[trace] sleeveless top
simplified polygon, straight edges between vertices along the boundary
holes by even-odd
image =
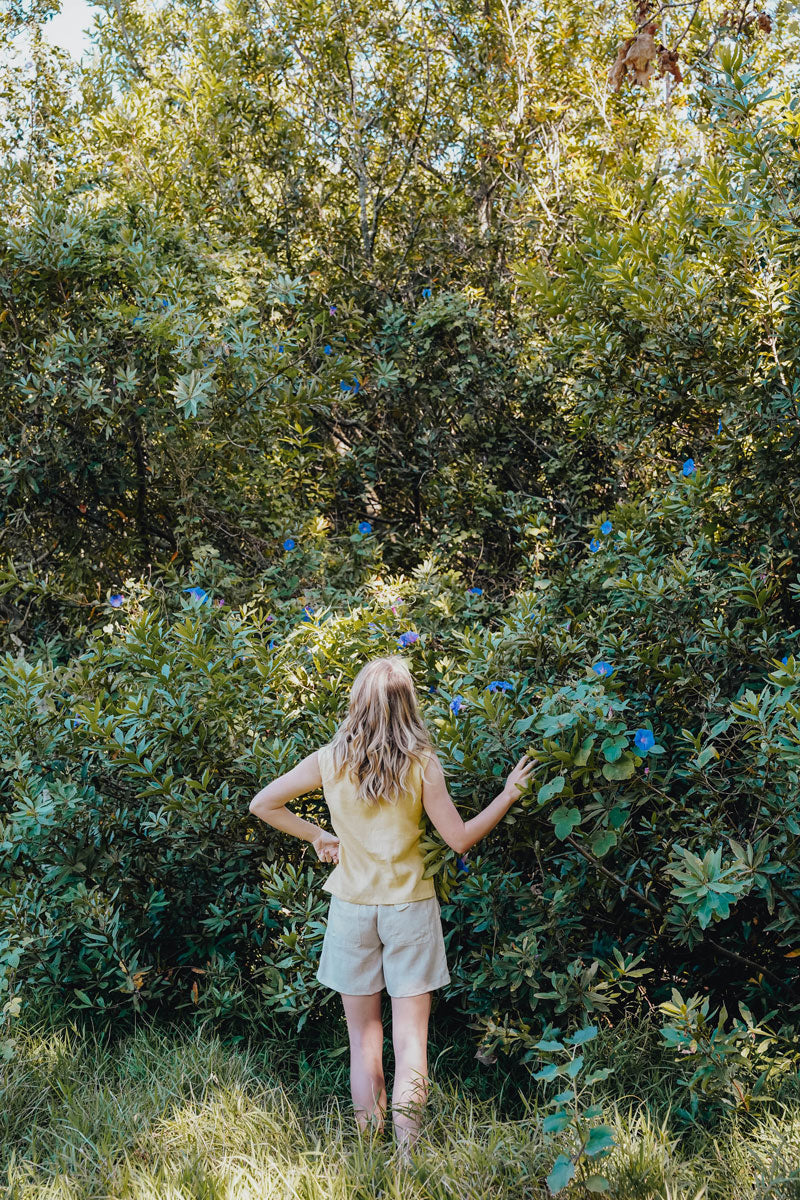
[[[433,878],[423,878],[424,863],[420,848],[422,804],[422,776],[425,768],[414,762],[409,773],[407,791],[395,804],[383,799],[371,806],[358,798],[356,787],[345,769],[334,779],[330,745],[325,745],[317,752],[325,800],[328,806],[334,831],[339,839],[339,861],[321,887],[340,899],[359,904],[390,904],[427,899],[435,895]]]

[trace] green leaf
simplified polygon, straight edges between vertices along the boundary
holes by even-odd
[[[554,1064],[549,1064],[533,1075],[533,1078],[537,1080],[551,1081],[560,1075],[560,1068]]]
[[[613,781],[619,781],[628,779],[634,774],[635,768],[634,755],[629,751],[622,756],[618,762],[607,763],[603,766],[602,771],[603,776],[608,780]]]
[[[558,776],[540,787],[537,796],[537,803],[543,804],[562,792],[565,786],[566,780],[564,776]]]
[[[612,1129],[605,1125],[599,1125],[591,1129],[588,1140],[584,1148],[584,1152],[587,1156],[592,1157],[604,1151],[611,1149],[615,1144]]]
[[[575,827],[580,824],[581,816],[579,809],[575,807],[567,808],[561,805],[551,816],[551,821],[553,822],[556,836],[559,840],[564,840],[570,835]]]
[[[573,761],[575,766],[582,767],[587,765],[590,754],[595,741],[595,737],[590,736],[584,739],[574,757]]]
[[[607,1191],[611,1185],[606,1177],[598,1174],[594,1174],[585,1178],[583,1182],[587,1190],[593,1193],[602,1193]]]
[[[582,1045],[594,1039],[598,1033],[598,1026],[590,1025],[579,1030],[574,1034],[564,1039],[566,1043],[573,1046]]]
[[[580,1055],[570,1061],[566,1068],[566,1073],[569,1077],[574,1079],[577,1076],[583,1065],[584,1059],[583,1055]]]
[[[548,1133],[556,1133],[560,1132],[570,1123],[571,1119],[570,1114],[563,1112],[557,1112],[544,1118],[542,1125],[543,1132]]]
[[[590,844],[591,851],[597,858],[601,858],[611,849],[617,844],[617,835],[611,830],[604,830],[595,835]]]
[[[564,1050],[564,1045],[562,1042],[555,1040],[547,1040],[545,1039],[535,1044],[534,1048],[540,1050],[549,1052],[554,1051]]]
[[[575,1165],[567,1155],[559,1155],[546,1179],[547,1184],[551,1194],[555,1194],[563,1189],[572,1179],[575,1173]]]

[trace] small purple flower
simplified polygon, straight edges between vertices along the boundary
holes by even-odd
[[[358,528],[359,532],[363,534],[369,534],[372,530],[372,524],[368,521],[364,520],[359,523]]]
[[[593,665],[593,670],[599,675],[605,677],[610,677],[614,670],[613,666],[609,661],[601,660],[594,664]]]
[[[649,775],[650,771],[650,769],[649,767],[645,767],[644,770],[644,774],[645,776]]]
[[[605,520],[600,527],[600,532],[604,535],[608,535],[612,530],[613,526],[611,520]]]
[[[220,598],[217,598],[216,603],[219,607],[220,606],[224,604],[224,600],[222,597],[218,597]]]
[[[114,594],[109,597],[109,604],[113,607],[118,608],[122,606],[124,598],[122,594]]]
[[[635,732],[634,739],[634,745],[641,754],[647,754],[651,748],[655,745],[655,739],[651,730],[644,728],[640,728]]]
[[[324,349],[324,354],[330,356],[332,353],[332,347],[328,344],[326,344],[323,349]]]
[[[600,548],[600,544],[594,536],[589,543],[589,549],[592,553],[596,553]]]
[[[482,587],[470,587],[468,590],[469,594],[476,595],[482,595],[483,591]]]
[[[502,691],[506,692],[513,689],[513,684],[506,681],[493,681],[488,685],[487,690],[491,692]]]
[[[399,636],[398,643],[400,646],[405,648],[419,640],[419,634],[414,631],[406,631]]]
[[[330,305],[329,308],[329,314],[332,316],[336,314],[337,310],[337,306],[335,305]]]
[[[196,587],[187,587],[181,590],[190,594],[192,598],[201,601],[208,599],[207,593],[201,588],[194,586]]]
[[[682,468],[683,475],[688,477],[695,473],[696,469],[695,463],[693,458],[688,458],[684,462]]]
[[[458,715],[459,712],[464,703],[463,697],[457,694],[450,703],[450,709],[454,715]]]
[[[286,551],[290,551],[295,548],[296,544],[295,539],[288,537],[283,541],[283,547]]]

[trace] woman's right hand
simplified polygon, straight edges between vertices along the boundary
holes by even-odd
[[[517,800],[528,780],[529,776],[535,765],[527,756],[523,755],[506,779],[504,792],[509,800],[509,806]]]

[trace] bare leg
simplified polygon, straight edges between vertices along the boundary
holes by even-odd
[[[427,992],[414,996],[392,998],[392,1031],[395,1059],[395,1075],[392,1099],[392,1114],[395,1133],[398,1143],[405,1153],[417,1141],[423,1107],[427,1100],[428,1088],[427,1052],[429,1018],[431,1007],[431,993]]]
[[[370,1125],[378,1132],[382,1132],[387,1101],[383,1068],[383,1028],[381,1018],[381,991],[370,995],[342,995],[350,1042],[351,1092],[358,1126],[363,1131]]]

